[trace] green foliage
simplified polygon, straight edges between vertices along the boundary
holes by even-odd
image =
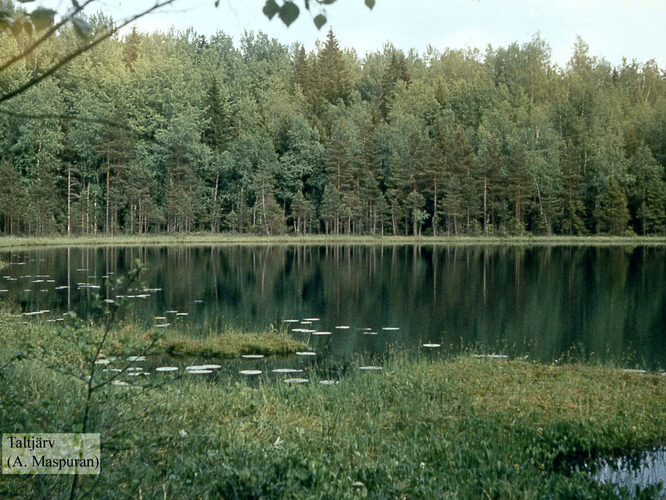
[[[447,360],[410,359],[399,353],[390,357],[381,373],[363,373],[350,366],[350,373],[333,386],[320,385],[316,372],[308,373],[311,383],[296,387],[262,378],[257,385],[229,379],[211,381],[186,378],[144,391],[116,387],[104,394],[106,405],[94,420],[95,429],[104,431],[103,475],[82,479],[81,489],[96,497],[112,492],[117,498],[152,497],[320,497],[343,498],[359,495],[374,497],[474,498],[486,495],[503,498],[562,497],[589,498],[629,496],[627,486],[596,483],[582,467],[600,458],[628,454],[664,441],[666,380],[656,374],[629,374],[609,367],[574,364],[559,366],[477,358],[467,355]],[[47,429],[38,420],[43,413],[66,428],[72,405],[80,397],[75,384],[25,361],[15,361],[0,387],[4,402],[14,394],[27,398],[21,406],[0,406],[0,422],[12,429]],[[8,476],[0,485],[2,495],[34,496],[44,487],[52,488],[50,498],[68,494],[63,478],[45,477],[41,483]],[[637,492],[649,498],[661,492],[657,485]],[[1,315],[2,328],[16,329],[16,323]]]
[[[617,68],[590,56],[587,44],[578,39],[566,70],[552,65],[548,44],[538,36],[526,43],[481,52],[431,49],[427,54],[403,53],[391,45],[363,57],[342,49],[332,29],[315,51],[286,47],[262,34],[246,33],[237,49],[222,32],[207,39],[191,32],[147,34],[134,30],[121,37],[111,37],[78,57],[63,71],[12,98],[0,111],[0,168],[6,180],[0,187],[0,229],[9,234],[49,235],[68,232],[77,235],[212,231],[274,235],[289,232],[408,235],[428,231],[435,235],[584,234],[663,234],[666,230],[666,141],[666,86],[655,63],[628,62]],[[50,71],[51,62],[81,46],[80,35],[108,32],[114,21],[102,15],[86,18],[77,16],[29,54],[0,72],[1,96]],[[264,14],[291,22],[306,10],[321,9],[313,20],[322,28],[328,2],[270,1],[264,4]],[[36,35],[0,33],[0,54],[19,55]]]

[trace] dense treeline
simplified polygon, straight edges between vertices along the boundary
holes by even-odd
[[[64,70],[3,105],[0,115],[0,229],[9,234],[186,232],[203,230],[258,233],[413,234],[626,234],[664,234],[666,227],[666,76],[654,62],[624,62],[619,68],[590,56],[586,44],[579,39],[565,69],[552,64],[548,44],[536,35],[530,43],[480,51],[447,50],[405,54],[391,46],[362,57],[340,48],[332,31],[314,52],[282,45],[262,34],[246,34],[237,48],[222,32],[207,39],[192,32],[147,34],[135,31],[111,39],[72,61]],[[4,94],[40,72],[56,56],[81,43],[72,29],[64,31],[0,74],[0,93]],[[0,34],[0,61],[26,48],[33,34]],[[104,30],[112,21],[99,15],[89,19],[95,31]]]

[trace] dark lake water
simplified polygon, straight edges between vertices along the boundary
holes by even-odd
[[[131,248],[70,248],[1,252],[0,301],[16,301],[24,313],[50,309],[48,313],[25,317],[30,321],[54,320],[69,308],[84,316],[90,313],[90,297],[95,292],[106,294],[104,276],[125,274],[137,257],[148,265],[143,279],[150,291],[130,292],[128,315],[147,324],[155,324],[155,317],[166,316],[171,328],[186,328],[191,334],[231,326],[260,332],[272,326],[333,332],[329,335],[293,334],[308,341],[321,358],[341,360],[359,355],[381,355],[392,345],[421,350],[424,343],[441,344],[440,352],[476,346],[480,351],[551,361],[572,352],[587,359],[616,360],[625,366],[658,369],[666,368],[666,246],[606,247],[559,246],[404,246],[184,246]],[[310,325],[282,322],[288,319],[300,320],[319,317]]]

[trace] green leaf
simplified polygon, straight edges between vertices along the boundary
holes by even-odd
[[[294,3],[290,1],[286,1],[279,11],[279,16],[286,26],[290,26],[295,20],[298,16],[300,11],[298,7]]]
[[[72,4],[74,8],[79,9],[80,7],[80,6],[77,0],[72,0]]]
[[[23,3],[30,3],[35,0],[18,0],[18,2]]]
[[[375,0],[365,0],[365,2],[366,6],[370,9],[374,9],[373,8],[375,4]]]
[[[81,18],[75,16],[72,20],[75,30],[77,34],[80,38],[87,39],[92,35],[92,26],[88,22]]]
[[[324,15],[320,14],[315,17],[313,21],[317,28],[317,29],[321,29],[321,27],[327,22],[327,18]]]
[[[214,4],[216,8],[219,7],[220,0],[216,0]]]
[[[319,4],[328,5],[335,3],[336,0],[317,0]]]
[[[280,10],[280,8],[274,0],[267,0],[265,5],[263,9],[263,12],[268,18],[270,21]]]
[[[54,10],[40,7],[34,10],[29,14],[36,29],[43,29],[52,25],[54,20],[54,17],[56,13]]]

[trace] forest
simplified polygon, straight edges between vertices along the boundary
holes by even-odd
[[[344,48],[331,29],[309,53],[302,45],[285,46],[261,33],[248,32],[236,43],[222,32],[206,38],[192,30],[144,34],[134,29],[114,36],[72,60],[57,73],[0,105],[0,230],[9,235],[189,233],[202,231],[257,234],[416,235],[633,235],[666,233],[666,73],[653,61],[624,60],[618,67],[591,55],[588,45],[579,37],[564,68],[553,63],[548,42],[535,34],[530,42],[495,48],[458,50],[430,47],[424,53],[404,52],[387,43],[382,51],[360,54]],[[53,61],[82,42],[70,25],[0,73],[0,97],[44,71]],[[29,45],[37,34],[7,30],[0,32],[0,65]],[[115,21],[101,13],[87,19],[93,32],[108,30]]]

